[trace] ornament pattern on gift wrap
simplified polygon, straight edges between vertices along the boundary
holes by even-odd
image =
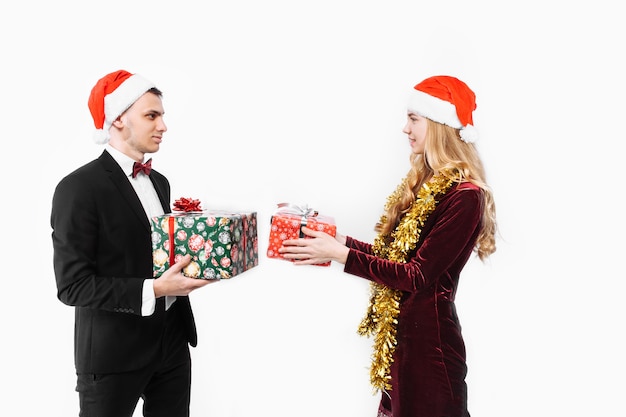
[[[175,255],[174,263],[179,261],[187,253],[192,255],[192,262],[183,269],[183,273],[190,277],[208,279],[230,278],[258,265],[257,212],[245,212],[235,213],[223,212],[197,212],[181,214],[168,214],[151,219],[152,232],[151,237],[153,252],[153,268],[154,276],[158,278],[170,265],[170,246],[173,250]],[[174,242],[170,242],[170,236],[174,238]],[[174,229],[170,235],[170,226]]]
[[[245,263],[244,268],[246,270],[258,265],[258,247],[257,224],[257,217],[256,213],[248,213],[244,215],[243,230],[245,235],[243,241],[244,244],[239,255],[243,257]]]
[[[184,215],[186,216],[174,216],[174,232],[175,242],[169,242],[170,215],[160,219],[153,219],[153,226],[155,230],[152,235],[154,275],[158,276],[169,267],[170,246],[174,247],[175,254],[179,258],[188,253],[192,256],[192,261],[183,269],[183,273],[189,277],[209,279],[228,278],[239,273],[243,272],[243,260],[237,259],[239,255],[238,242],[241,238],[241,216],[225,217]]]

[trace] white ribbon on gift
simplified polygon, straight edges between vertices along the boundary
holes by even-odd
[[[285,213],[297,215],[301,217],[301,226],[306,226],[308,222],[308,217],[315,217],[318,215],[318,211],[315,210],[307,205],[298,205],[287,203],[278,203],[276,213]],[[304,237],[301,231],[300,233],[300,237]]]

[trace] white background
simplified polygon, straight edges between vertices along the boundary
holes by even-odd
[[[618,263],[624,255],[624,78],[623,43],[626,33],[617,2],[547,1],[500,2],[488,1],[252,1],[212,2],[134,1],[80,2],[35,0],[0,5],[0,93],[3,263],[1,407],[3,415],[64,417],[78,414],[73,358],[73,309],[56,300],[49,219],[51,198],[56,183],[70,171],[100,155],[102,148],[92,142],[93,126],[86,103],[91,86],[104,74],[121,68],[140,73],[163,89],[168,132],[153,165],[171,180],[173,197],[201,198],[204,207],[255,210],[259,213],[260,266],[235,278],[192,293],[200,344],[193,351],[192,417],[290,416],[374,417],[378,401],[369,384],[370,340],[355,333],[368,301],[368,282],[343,273],[341,267],[297,267],[265,256],[270,216],[277,202],[305,203],[335,218],[341,232],[369,242],[386,198],[407,171],[409,148],[403,132],[406,99],[413,85],[432,74],[451,74],[467,82],[479,97],[474,121],[481,134],[479,145],[497,201],[500,232],[498,250],[485,265],[473,258],[462,275],[457,301],[468,351],[469,409],[474,417],[624,415],[624,271]]]

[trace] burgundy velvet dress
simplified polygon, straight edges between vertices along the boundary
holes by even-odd
[[[482,213],[482,191],[469,182],[454,186],[445,194],[425,224],[415,251],[409,255],[407,263],[391,262],[372,255],[372,245],[347,237],[346,243],[350,251],[343,271],[403,292],[401,300],[397,331],[397,344],[391,368],[391,391],[381,393],[379,416],[406,417],[468,417],[466,377],[467,370],[465,346],[454,302],[460,273],[471,255],[479,232]]]

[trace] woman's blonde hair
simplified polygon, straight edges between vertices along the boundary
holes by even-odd
[[[415,200],[418,192],[422,186],[432,175],[434,171],[440,172],[446,169],[452,169],[458,172],[457,179],[462,182],[467,181],[473,183],[482,190],[483,200],[483,213],[481,223],[481,229],[474,250],[482,261],[496,251],[495,238],[497,228],[495,204],[492,192],[486,181],[484,167],[474,144],[461,141],[459,130],[427,119],[428,126],[426,134],[424,154],[410,154],[411,168],[407,174],[404,188],[401,198],[394,204],[388,208],[386,215],[387,221],[379,227],[379,232],[386,235],[390,235]]]

